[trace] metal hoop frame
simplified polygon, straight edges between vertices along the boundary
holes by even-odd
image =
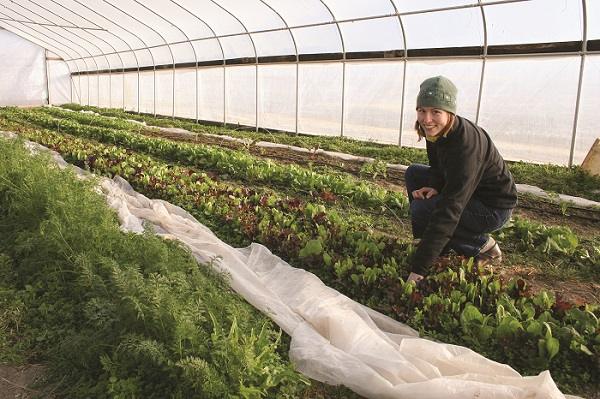
[[[267,0],[254,0],[281,20],[283,27],[250,31],[239,16],[221,4],[219,0],[208,0],[235,20],[243,28],[241,32],[218,35],[209,23],[182,5],[182,0],[168,0],[173,6],[178,7],[199,21],[211,31],[211,36],[197,38],[191,37],[173,21],[137,0],[129,0],[176,28],[185,37],[184,41],[167,41],[159,28],[154,28],[107,0],[102,1],[137,23],[154,32],[165,44],[150,46],[138,35],[119,24],[106,18],[101,12],[77,0],[71,0],[103,19],[113,29],[109,29],[106,24],[98,25],[85,16],[54,0],[50,1],[93,25],[88,27],[77,26],[74,22],[32,0],[24,0],[46,11],[46,17],[39,14],[17,1],[0,0],[0,6],[19,16],[19,19],[0,11],[0,26],[60,55],[66,63],[73,82],[73,76],[78,75],[78,88],[75,92],[81,103],[81,74],[87,74],[88,94],[87,104],[90,104],[90,75],[99,70],[96,57],[103,57],[109,66],[109,82],[113,79],[110,74],[113,69],[108,56],[117,54],[123,75],[123,109],[125,109],[125,63],[120,54],[133,53],[137,66],[137,111],[140,112],[140,64],[135,51],[148,51],[152,61],[154,85],[153,90],[153,112],[156,116],[156,64],[151,48],[167,47],[173,62],[173,104],[171,116],[175,118],[175,90],[176,66],[175,57],[171,46],[186,43],[192,47],[195,69],[195,118],[199,120],[199,74],[201,67],[193,42],[205,40],[217,40],[222,55],[223,81],[223,124],[227,124],[227,61],[221,40],[228,37],[245,36],[249,38],[254,53],[255,79],[255,130],[259,129],[259,58],[253,35],[267,32],[287,31],[293,43],[296,72],[295,109],[295,124],[294,131],[298,134],[299,104],[299,69],[301,61],[297,43],[293,31],[300,28],[335,25],[341,45],[341,60],[324,61],[329,63],[342,62],[340,137],[345,135],[346,89],[346,63],[355,61],[347,58],[347,48],[340,24],[345,23],[396,17],[402,33],[403,55],[400,59],[403,64],[401,99],[398,138],[398,145],[402,145],[403,120],[405,104],[408,56],[407,35],[403,21],[403,16],[476,8],[480,10],[483,33],[482,53],[477,56],[442,57],[446,59],[458,59],[479,58],[481,63],[475,122],[479,122],[488,59],[506,57],[506,55],[489,55],[488,26],[485,10],[489,7],[512,3],[523,3],[533,0],[501,0],[485,2],[481,0],[467,4],[406,12],[400,12],[394,0],[388,0],[394,11],[390,13],[347,19],[337,19],[326,0],[317,0],[332,18],[328,21],[291,26],[277,9],[277,5]],[[588,21],[587,0],[581,0],[583,26],[576,103],[573,119],[569,165],[573,164],[582,94],[586,56],[597,51],[588,51]],[[114,32],[115,27],[128,33],[142,43],[143,47],[137,48]],[[112,42],[100,36],[99,31],[106,32],[126,45],[128,49],[119,51]],[[80,33],[84,33],[103,42],[113,51],[107,52]],[[36,21],[15,10],[15,6],[21,7],[45,21]],[[558,56],[562,53],[548,54],[513,54],[509,57]],[[98,80],[98,104],[100,96],[99,72],[95,74]],[[111,84],[109,83],[109,104],[112,105]],[[79,68],[78,60],[85,64],[85,72]],[[91,61],[95,66],[94,70],[87,62]],[[57,18],[53,21],[49,19],[50,15]],[[412,61],[420,57],[410,57]],[[94,48],[93,54],[88,48]],[[77,71],[72,71],[72,65]]]

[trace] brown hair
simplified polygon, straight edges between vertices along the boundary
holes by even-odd
[[[440,132],[437,136],[437,137],[446,135],[452,128],[456,118],[456,115],[452,113],[448,112],[451,115],[447,124]],[[423,129],[417,120],[415,123],[414,127],[418,135],[418,141],[421,141],[422,138],[426,137],[426,135]]]

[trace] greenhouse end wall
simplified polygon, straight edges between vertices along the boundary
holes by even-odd
[[[43,48],[24,39],[10,32],[0,28],[0,71],[0,106],[38,106],[50,103],[58,105],[74,101],[71,84],[71,73],[66,63],[55,55],[48,52]]]
[[[0,29],[0,71],[0,106],[35,106],[47,103],[48,93],[46,86],[46,77],[44,61],[45,53],[44,49],[21,38],[10,32]]]

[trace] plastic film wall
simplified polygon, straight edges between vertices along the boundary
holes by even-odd
[[[600,2],[595,0],[375,0],[367,2],[356,0],[185,0],[104,0],[93,2],[74,0],[0,0],[0,26],[63,57],[72,79],[68,100],[63,92],[49,98],[54,104],[67,101],[131,111],[312,134],[342,136],[408,146],[421,146],[413,132],[415,99],[421,80],[441,73],[454,81],[459,89],[459,114],[477,122],[490,133],[507,159],[564,164],[580,163],[599,134],[593,119],[600,105]]]
[[[3,72],[0,75],[0,106],[10,105],[29,106],[41,105],[46,102],[48,94],[45,82],[44,59],[44,49],[27,42],[7,31],[0,30],[0,42],[3,44],[0,47],[0,70]]]

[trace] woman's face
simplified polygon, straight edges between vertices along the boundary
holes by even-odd
[[[438,135],[446,126],[450,120],[450,114],[446,111],[437,108],[429,107],[417,107],[417,120],[420,125],[423,129],[425,133],[428,137],[433,137]]]

